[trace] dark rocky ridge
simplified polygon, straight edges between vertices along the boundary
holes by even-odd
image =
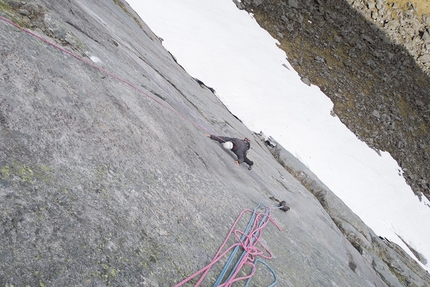
[[[317,85],[334,103],[333,115],[337,115],[343,123],[361,139],[376,150],[388,151],[397,161],[404,171],[404,177],[416,195],[430,197],[430,109],[430,95],[429,58],[430,53],[429,16],[424,14],[420,18],[415,6],[410,3],[406,11],[389,2],[368,0],[318,0],[312,1],[246,0],[241,3],[236,2],[238,7],[252,13],[259,24],[280,42],[280,48],[285,51],[291,64],[302,76],[304,82]]]
[[[275,149],[265,146],[265,139],[247,129],[219,100],[210,90],[186,73],[162,46],[161,42],[124,1],[55,1],[30,1],[0,0],[0,14],[82,58],[85,63],[8,23],[0,21],[0,197],[0,286],[170,286],[208,264],[239,212],[245,208],[254,208],[259,201],[271,207],[286,199],[291,209],[287,214],[275,209],[272,215],[282,230],[269,226],[263,237],[265,243],[276,256],[269,263],[276,272],[281,286],[430,286],[430,275],[394,244],[378,237],[305,167],[279,146]],[[252,171],[234,165],[233,156],[205,137],[203,129],[234,136],[246,136],[253,139],[250,157],[257,163]],[[255,286],[268,286],[264,271],[252,281]]]

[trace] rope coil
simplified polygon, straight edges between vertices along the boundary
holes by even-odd
[[[193,279],[199,278],[197,282],[194,286],[200,286],[212,267],[222,259],[226,254],[231,253],[221,272],[213,286],[216,287],[231,287],[233,283],[247,279],[246,286],[248,286],[256,271],[256,263],[262,263],[270,270],[274,277],[274,282],[269,287],[275,286],[278,280],[276,274],[270,266],[258,257],[266,259],[272,259],[273,255],[270,251],[261,241],[262,232],[268,223],[272,223],[280,230],[279,226],[276,223],[270,216],[271,210],[282,208],[281,206],[272,208],[267,207],[260,203],[253,210],[247,209],[243,209],[233,224],[228,234],[212,260],[208,265],[182,281],[173,287],[178,287],[182,286]],[[237,225],[246,212],[252,214],[245,231],[237,230]],[[240,277],[237,275],[243,270],[245,266],[251,267],[251,271],[248,275]],[[225,250],[228,240],[233,236],[237,241]],[[237,256],[237,252],[242,248],[242,253],[236,261],[236,264],[232,267],[233,262]],[[230,270],[228,277],[224,279],[229,271]],[[264,212],[258,211],[264,208]]]

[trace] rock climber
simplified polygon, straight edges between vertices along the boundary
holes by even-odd
[[[249,167],[247,169],[251,170],[254,163],[248,158],[247,157],[248,150],[250,149],[250,140],[247,138],[242,139],[219,136],[206,134],[207,137],[213,140],[215,140],[222,144],[224,148],[230,150],[236,154],[237,158],[235,161],[236,164],[239,165],[243,162],[247,163]]]

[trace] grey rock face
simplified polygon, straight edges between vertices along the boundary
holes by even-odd
[[[370,229],[340,200],[336,197],[330,189],[326,186],[305,166],[286,150],[272,139],[272,145],[267,145],[273,155],[279,162],[283,166],[315,196],[350,243],[370,264],[371,262],[373,268],[388,286],[402,286],[407,285],[426,286],[430,283],[430,275],[424,270],[397,245],[385,239],[379,237]],[[349,263],[355,266],[355,262],[353,260]],[[420,258],[418,254],[417,259]]]
[[[319,188],[304,170],[305,179],[296,179],[275,159],[260,137],[249,130],[225,108],[209,87],[200,84],[186,72],[162,46],[160,40],[130,8],[124,1],[53,1],[27,1],[25,5],[37,4],[42,12],[34,18],[19,12],[24,4],[12,1],[2,2],[0,15],[30,27],[32,35],[4,21],[0,21],[0,169],[0,286],[171,286],[208,264],[219,247],[240,211],[253,208],[260,202],[268,206],[276,206],[284,199],[291,208],[287,213],[274,209],[271,215],[281,230],[269,225],[263,236],[264,243],[275,255],[269,263],[278,275],[280,286],[402,286],[385,267],[386,261],[367,250],[377,238],[351,214],[325,190]],[[203,135],[207,132],[252,138],[250,158],[256,162],[252,171],[234,164],[234,156]],[[265,286],[272,278],[263,269],[252,281],[255,286]],[[324,208],[326,204],[340,206],[335,213]],[[217,266],[206,282],[216,277],[222,266]],[[419,282],[415,273],[409,274],[415,283]],[[351,243],[359,242],[361,249]]]

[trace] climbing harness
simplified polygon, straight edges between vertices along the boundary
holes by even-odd
[[[229,287],[236,282],[246,280],[246,287],[249,285],[252,278],[256,272],[256,264],[260,263],[267,267],[274,277],[274,282],[268,287],[272,287],[277,284],[278,280],[274,270],[258,256],[264,259],[272,259],[273,255],[269,250],[261,241],[262,232],[265,226],[270,222],[280,230],[279,226],[275,223],[270,214],[273,209],[283,209],[282,205],[271,208],[265,206],[260,203],[253,210],[245,209],[241,212],[231,228],[227,236],[211,262],[205,267],[174,286],[175,287],[180,287],[192,280],[199,278],[194,286],[199,286],[203,281],[213,266],[221,260],[225,256],[230,253],[228,258],[217,279],[212,287]],[[239,222],[246,213],[252,213],[249,221],[244,231],[238,230],[237,226]],[[227,242],[233,236],[237,242],[226,248]],[[241,277],[238,274],[246,272],[246,267],[251,267],[249,274]],[[241,251],[240,257],[237,253]]]

